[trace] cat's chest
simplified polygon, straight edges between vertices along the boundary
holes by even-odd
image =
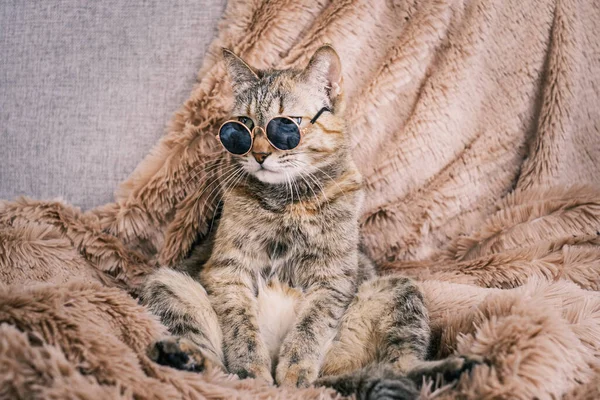
[[[250,263],[255,272],[255,276],[265,282],[274,278],[292,287],[300,287],[309,282],[310,265],[302,261],[308,258],[313,260],[316,255],[324,254],[328,246],[331,231],[336,229],[336,224],[326,217],[324,208],[320,209],[318,213],[306,209],[305,205],[300,204],[288,205],[284,210],[272,210],[262,207],[254,201],[246,199],[234,199],[225,209],[225,219],[219,229],[219,233],[222,237],[222,243],[229,243],[252,259]]]
[[[316,245],[321,248],[323,243],[326,241],[327,231],[318,219],[311,219],[300,216],[290,215],[290,213],[285,213],[264,218],[262,224],[255,226],[248,224],[248,234],[256,237],[262,253],[272,262],[292,259],[300,257]]]
[[[301,279],[306,271],[302,263],[303,254],[307,252],[308,245],[305,234],[298,230],[291,232],[283,229],[278,231],[279,234],[271,235],[264,241],[262,249],[266,263],[261,268],[258,275],[260,280],[266,283],[275,280],[286,284],[292,287],[300,287],[305,279]]]

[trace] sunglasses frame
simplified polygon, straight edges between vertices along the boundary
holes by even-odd
[[[245,124],[240,121],[235,119],[231,119],[223,122],[219,128],[216,138],[226,151],[236,156],[242,156],[246,155],[251,152],[253,146],[254,138],[254,130],[258,128],[263,131],[267,140],[272,147],[278,150],[283,151],[290,151],[298,147],[302,142],[304,134],[304,129],[300,127],[300,124],[292,118],[288,116],[284,115],[278,115],[271,118],[267,123],[264,128],[255,125],[251,131]],[[293,122],[297,127],[299,131],[300,135],[300,139],[297,146],[291,149],[281,149],[276,146],[269,140],[266,129],[270,122],[277,118],[284,118],[289,120]],[[250,135],[251,141],[249,150],[242,154],[237,154],[230,151],[225,147],[221,141],[220,137],[220,133],[223,126],[228,123],[236,123],[242,125]],[[328,107],[324,107],[309,121],[313,125],[324,111],[332,112]],[[250,119],[252,118],[246,117]]]

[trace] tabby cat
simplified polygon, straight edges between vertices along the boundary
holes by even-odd
[[[199,267],[194,254],[186,263],[192,273],[163,268],[149,278],[143,289],[142,300],[162,321],[174,336],[156,342],[149,353],[159,363],[196,372],[217,367],[243,378],[250,377],[284,386],[303,387],[313,384],[330,386],[345,394],[357,393],[359,398],[414,398],[423,377],[441,373],[448,379],[454,379],[473,364],[473,358],[453,357],[439,361],[425,361],[430,339],[428,315],[421,292],[411,280],[398,276],[376,277],[372,263],[359,250],[359,217],[363,195],[360,175],[351,157],[348,138],[344,128],[344,107],[340,58],[331,46],[322,46],[316,52],[304,70],[255,70],[227,49],[223,51],[235,98],[230,125],[224,125],[219,137],[227,150],[228,185],[223,192],[222,214],[213,239],[211,257]]]

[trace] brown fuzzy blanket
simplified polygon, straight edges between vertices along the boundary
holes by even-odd
[[[261,386],[251,380],[242,381],[214,372],[197,375],[155,365],[144,355],[148,344],[166,331],[134,298],[145,275],[159,267],[174,265],[209,234],[223,187],[219,179],[222,153],[213,135],[231,103],[231,91],[220,56],[220,46],[231,48],[255,66],[264,68],[303,65],[319,45],[332,42],[343,60],[349,132],[357,162],[365,177],[367,195],[361,222],[364,246],[385,273],[404,273],[418,278],[427,300],[435,339],[434,357],[443,357],[453,352],[486,356],[491,365],[479,366],[452,387],[425,386],[422,396],[440,398],[600,398],[600,151],[600,4],[593,0],[422,0],[307,0],[231,1],[190,98],[173,120],[172,127],[119,190],[114,203],[84,213],[63,203],[22,199],[0,205],[0,398],[331,398],[336,394],[324,389],[287,390]]]

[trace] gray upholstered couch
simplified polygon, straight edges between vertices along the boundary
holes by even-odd
[[[96,0],[1,0],[0,5],[0,199],[11,199],[22,194],[36,198],[60,198],[86,209],[110,201],[119,182],[127,177],[163,133],[171,116],[189,94],[208,45],[216,33],[216,27],[225,6],[225,0]]]

